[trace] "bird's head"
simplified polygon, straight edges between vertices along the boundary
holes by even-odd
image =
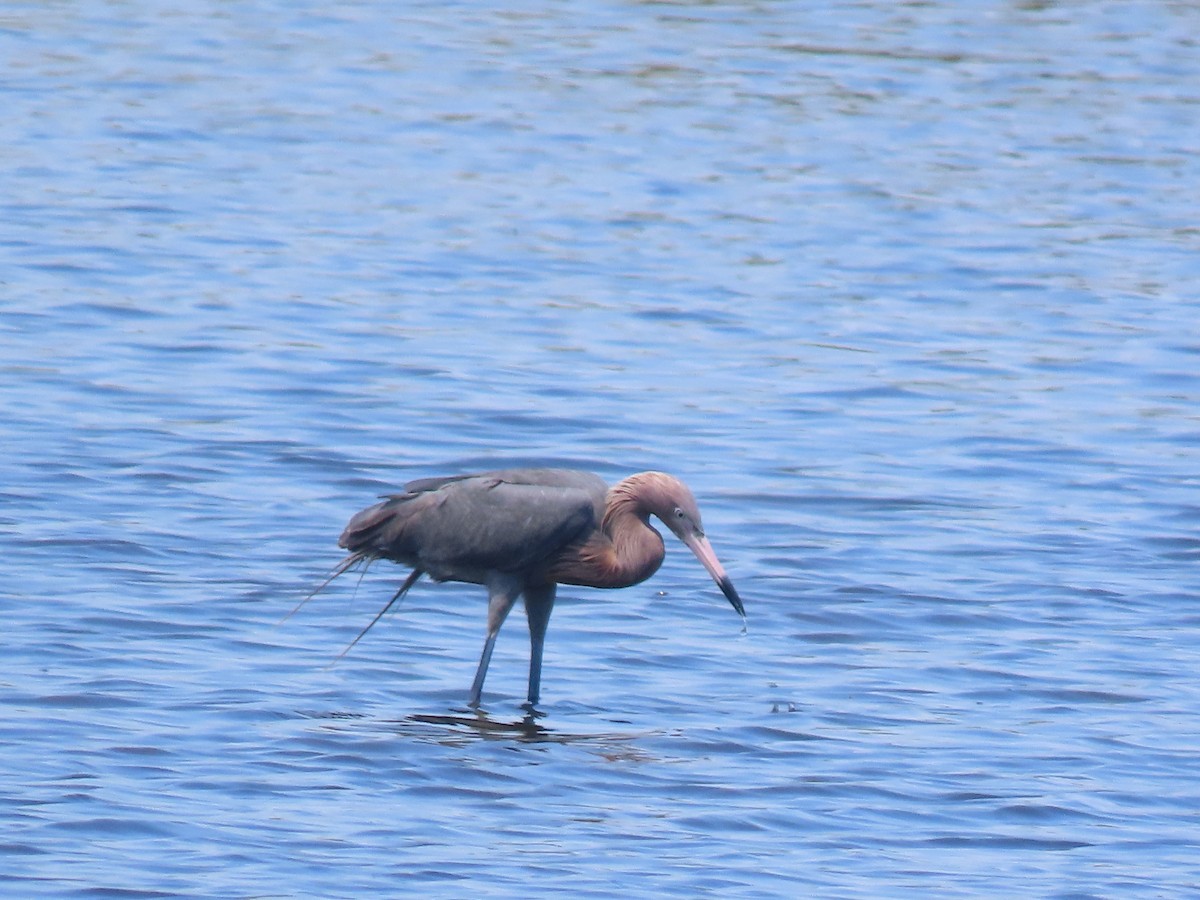
[[[662,472],[644,472],[627,480],[636,482],[635,493],[642,511],[657,518],[690,549],[706,569],[734,608],[745,619],[745,610],[738,594],[705,535],[698,505],[690,489],[679,479]]]

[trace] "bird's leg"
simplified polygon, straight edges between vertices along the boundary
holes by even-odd
[[[482,689],[498,633],[521,591],[521,584],[510,577],[497,577],[490,580],[487,586],[489,594],[487,634],[475,677],[468,700],[468,706],[479,707]]]
[[[527,706],[532,707],[537,704],[540,694],[540,683],[545,635],[556,595],[556,584],[550,583],[546,585],[527,587],[524,594],[531,644]]]

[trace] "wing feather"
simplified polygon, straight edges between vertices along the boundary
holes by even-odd
[[[364,510],[352,518],[338,543],[352,552],[363,552],[419,567],[438,580],[484,581],[489,572],[517,572],[533,575],[543,573],[558,552],[591,533],[598,520],[595,484],[577,481],[566,486],[515,481],[522,474],[538,470],[516,470],[516,477],[509,471],[445,479],[423,479],[406,485],[406,491]],[[545,481],[544,473],[562,471],[576,476],[570,470],[539,470]],[[603,490],[603,481],[591,476]]]

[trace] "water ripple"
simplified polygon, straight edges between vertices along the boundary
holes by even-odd
[[[1185,5],[1076,7],[1024,3],[979,14],[951,4],[709,5],[505,9],[241,4],[214,16],[178,3],[126,17],[85,1],[64,18],[53,7],[13,7],[0,23],[6,53],[0,319],[0,532],[7,567],[0,607],[7,631],[0,700],[4,889],[61,896],[391,896],[528,896],[531,886],[602,898],[634,883],[663,896],[1186,896],[1200,880],[1195,823],[1197,520],[1196,244],[1193,147],[1196,11]],[[609,477],[660,467],[685,476],[750,614],[747,634],[687,551],[673,543],[653,580],[618,593],[563,588],[551,627],[541,716],[522,711],[527,644],[519,614],[501,632],[482,714],[462,707],[482,639],[485,593],[469,586],[424,584],[335,666],[336,656],[400,582],[401,570],[378,564],[357,586],[339,583],[279,624],[338,558],[336,538],[349,513],[412,477],[503,465],[578,465]]]

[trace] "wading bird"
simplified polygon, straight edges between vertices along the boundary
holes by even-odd
[[[600,477],[584,471],[547,468],[522,468],[467,475],[420,479],[353,516],[340,537],[338,545],[350,552],[324,584],[358,564],[384,558],[413,568],[395,595],[347,648],[347,652],[425,573],[435,581],[453,581],[485,585],[489,595],[486,638],[467,703],[477,708],[497,635],[519,595],[524,597],[531,643],[527,699],[530,708],[538,702],[545,634],[559,583],[611,589],[638,584],[652,575],[664,560],[664,541],[648,520],[653,514],[694,553],[745,622],[744,605],[705,536],[698,507],[690,490],[677,478],[657,471],[628,476],[610,489]]]

